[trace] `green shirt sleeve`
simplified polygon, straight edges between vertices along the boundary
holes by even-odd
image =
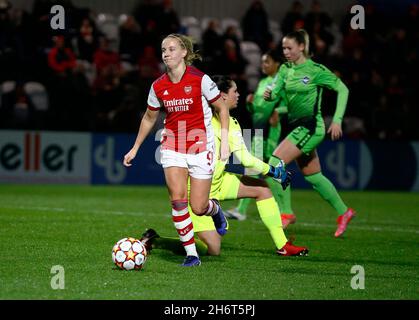
[[[282,64],[280,68],[278,77],[276,82],[272,90],[271,96],[271,100],[278,100],[282,98],[282,100],[285,96],[283,92],[286,76],[288,68],[287,68],[286,64]]]
[[[341,124],[346,108],[349,92],[348,88],[346,86],[337,76],[324,66],[320,65],[320,72],[318,72],[315,79],[315,83],[320,86],[322,86],[337,92],[337,104],[334,116],[333,117],[333,122]]]
[[[252,114],[254,111],[253,103],[250,103],[246,102],[246,108],[248,111],[248,112]]]

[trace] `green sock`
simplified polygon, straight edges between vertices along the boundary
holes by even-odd
[[[266,180],[275,198],[282,213],[291,214],[293,214],[293,211],[291,203],[291,186],[287,186],[286,190],[283,190],[281,185],[277,182],[271,178],[266,179]],[[274,156],[270,156],[272,157],[269,160],[269,164],[275,166],[276,166],[280,163],[280,159]]]
[[[278,142],[280,137],[281,131],[281,126],[279,122],[278,125],[274,127],[270,126],[269,128],[268,139],[267,137],[265,148],[264,155],[272,155],[272,154],[278,145]]]
[[[265,179],[272,192],[275,199],[280,209],[281,213],[292,214],[293,214],[293,212],[291,204],[291,188],[289,185],[286,190],[283,190],[281,185],[272,178],[270,177],[266,177]]]
[[[320,172],[315,174],[304,177],[306,181],[310,183],[315,190],[319,193],[321,197],[329,203],[337,212],[340,215],[346,212],[348,208],[342,200],[333,184]]]
[[[241,214],[245,215],[252,199],[253,198],[242,198],[244,199],[240,199],[238,204],[237,209]]]
[[[163,237],[161,236],[153,240],[153,249],[164,249],[169,250],[177,254],[184,255],[185,251],[178,237]],[[206,244],[201,240],[199,238],[195,238],[195,243],[197,251],[200,256],[206,255],[207,254],[208,248]]]
[[[277,248],[280,249],[284,246],[287,241],[287,239],[285,235],[282,227],[282,223],[280,213],[278,206],[273,197],[266,199],[256,202],[257,207],[262,221],[269,231],[272,238]]]

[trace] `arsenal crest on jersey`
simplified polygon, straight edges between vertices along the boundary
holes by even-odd
[[[184,90],[186,94],[190,94],[192,90],[192,86],[188,85],[189,86],[185,86],[184,89]]]

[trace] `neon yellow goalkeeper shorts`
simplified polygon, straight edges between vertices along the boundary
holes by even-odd
[[[215,199],[220,201],[227,200],[233,200],[237,199],[240,182],[242,175],[227,172],[223,172],[221,184],[217,184],[220,186],[216,191],[212,186],[211,189],[209,199]],[[215,230],[215,228],[212,217],[208,216],[198,216],[193,213],[189,204],[189,210],[192,221],[193,222],[194,232],[198,232]]]

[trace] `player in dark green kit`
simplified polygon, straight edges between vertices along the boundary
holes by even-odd
[[[262,55],[261,64],[262,73],[267,75],[259,81],[256,91],[252,94],[248,95],[246,101],[246,107],[252,117],[252,121],[253,129],[259,130],[263,130],[263,135],[259,134],[255,134],[252,139],[252,154],[262,160],[267,162],[278,144],[281,132],[280,117],[288,111],[286,107],[282,102],[284,101],[280,99],[269,101],[264,100],[264,93],[267,88],[272,88],[277,80],[281,59],[279,52],[271,49]],[[244,198],[239,201],[238,207],[225,211],[225,216],[231,218],[242,220],[246,219],[246,212],[249,205],[253,199],[249,198]],[[282,202],[280,197],[281,193],[277,190],[282,187],[271,178],[265,176],[265,179],[271,189],[276,201],[278,205]],[[283,226],[286,227],[283,220]]]
[[[309,43],[308,35],[304,29],[287,34],[283,39],[282,44],[284,55],[288,62],[281,66],[275,87],[271,90],[266,90],[264,96],[267,101],[276,100],[280,98],[284,99],[288,109],[288,123],[291,131],[275,150],[269,162],[272,165],[276,165],[282,160],[287,164],[295,160],[304,176],[305,180],[310,183],[313,187],[338,213],[337,223],[338,227],[335,233],[335,237],[339,237],[345,232],[347,225],[355,215],[355,211],[347,206],[342,200],[333,184],[322,174],[320,163],[316,150],[317,146],[323,141],[326,133],[324,121],[321,112],[321,100],[323,87],[337,92],[337,107],[331,124],[327,131],[331,136],[332,140],[336,140],[342,137],[342,131],[341,124],[346,107],[349,91],[344,83],[326,67],[311,60],[308,53]],[[290,198],[290,192],[285,190],[283,196]]]

